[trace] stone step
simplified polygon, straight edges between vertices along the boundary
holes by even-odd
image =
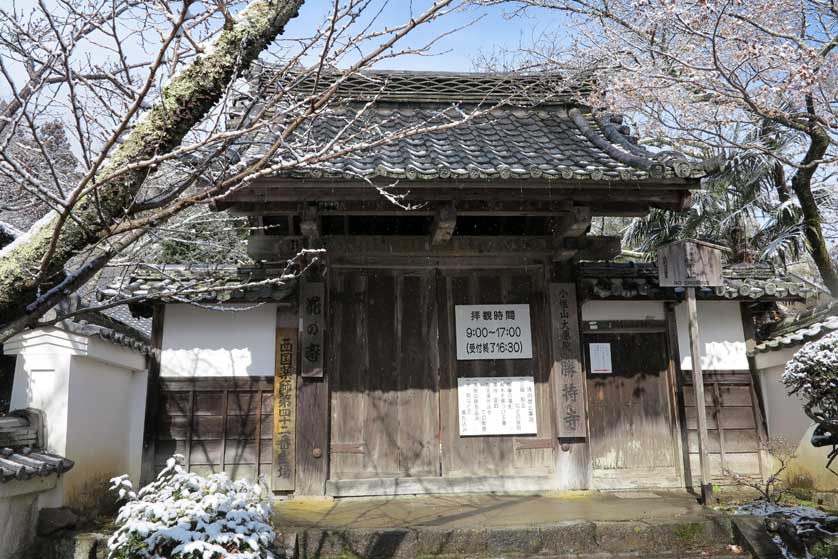
[[[741,559],[748,555],[732,553],[727,545],[734,542],[728,522],[720,517],[688,521],[569,521],[535,527],[448,528],[422,527],[378,529],[356,528],[298,528],[286,540],[298,559],[386,559],[519,557],[557,558],[564,557],[589,558],[600,557],[737,557]]]

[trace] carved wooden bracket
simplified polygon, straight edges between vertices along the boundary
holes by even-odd
[[[457,218],[456,210],[453,203],[449,203],[439,209],[434,219],[431,231],[432,244],[436,246],[447,243],[453,235],[456,226]]]

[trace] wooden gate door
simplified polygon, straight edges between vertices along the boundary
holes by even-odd
[[[592,331],[589,325],[583,337],[585,357],[587,362],[590,441],[594,487],[618,489],[640,487],[683,487],[677,462],[675,433],[669,380],[667,340],[664,329],[635,332],[616,329],[609,331]],[[591,371],[591,343],[610,344],[612,372],[604,374]],[[597,324],[598,329],[605,325]]]
[[[437,292],[441,317],[439,322],[440,366],[440,395],[443,461],[442,466],[443,476],[472,478],[471,487],[475,490],[502,490],[550,488],[554,469],[554,442],[551,392],[549,387],[548,338],[547,329],[549,325],[542,267],[534,267],[529,271],[518,270],[475,272],[440,271]],[[531,436],[493,436],[461,437],[459,433],[457,377],[503,377],[508,376],[534,376],[538,434]],[[533,359],[457,361],[456,356],[454,306],[465,304],[512,304],[525,303],[530,305],[533,353]],[[486,480],[482,486],[479,479]]]
[[[436,345],[435,285],[433,271],[334,270],[330,290],[331,324],[331,348],[336,366],[330,373],[331,411],[330,482],[332,494],[350,494],[335,485],[334,480],[376,480],[439,475],[439,420]]]

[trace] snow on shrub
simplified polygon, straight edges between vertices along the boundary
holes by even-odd
[[[261,497],[260,487],[244,481],[231,481],[226,474],[215,474],[205,477],[186,471],[181,464],[183,457],[176,455],[167,461],[167,465],[155,481],[135,492],[127,476],[113,477],[111,489],[127,502],[121,507],[116,520],[117,530],[108,542],[109,559],[271,559],[275,556],[270,551],[275,535],[270,523],[271,510]]]
[[[838,421],[838,332],[833,332],[815,341],[806,343],[787,364],[782,379],[790,394],[799,394],[808,402],[804,407],[809,415],[814,412],[820,415],[822,419]]]

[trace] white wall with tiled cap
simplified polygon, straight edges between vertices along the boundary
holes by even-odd
[[[11,409],[36,408],[45,413],[46,450],[67,457],[75,462],[75,467],[60,477],[56,489],[39,500],[39,506],[72,505],[106,491],[108,478],[128,472],[136,484],[139,480],[147,380],[145,355],[99,337],[67,332],[59,328],[43,328],[25,332],[4,344],[4,354],[17,356],[11,403]]]
[[[277,308],[277,304],[249,305],[227,305],[225,311],[208,309],[185,304],[168,304],[164,311],[160,377],[179,377],[273,376],[274,372],[274,354]]]
[[[789,395],[781,379],[786,364],[802,346],[795,346],[774,351],[756,353],[755,359],[768,430],[768,436],[772,438],[781,437],[796,447],[797,457],[790,468],[790,475],[799,481],[808,480],[816,490],[826,491],[838,489],[838,476],[824,468],[830,447],[814,448],[810,440],[816,424],[803,412],[801,399],[795,395]]]

